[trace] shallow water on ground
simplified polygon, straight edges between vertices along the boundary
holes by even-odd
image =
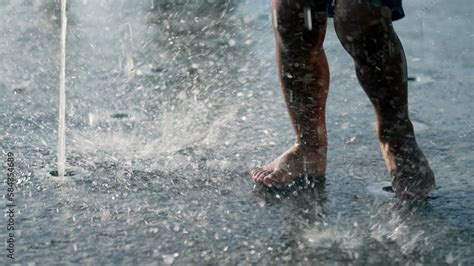
[[[45,264],[65,262],[86,264],[121,263],[159,264],[220,263],[241,264],[256,263],[277,264],[312,263],[473,264],[474,216],[473,148],[474,124],[472,113],[474,74],[471,18],[474,6],[468,0],[463,0],[456,6],[443,2],[410,1],[406,4],[407,18],[394,24],[406,50],[410,77],[410,108],[418,139],[437,177],[438,187],[427,202],[403,205],[382,189],[388,180],[373,128],[374,116],[368,100],[357,84],[351,60],[339,45],[330,22],[325,48],[330,62],[332,83],[328,103],[329,161],[326,179],[310,179],[284,191],[256,188],[249,179],[248,170],[282,153],[293,141],[292,130],[287,118],[275,73],[269,2],[265,1],[209,1],[205,4],[195,1],[70,1],[69,14],[67,85],[67,166],[72,175],[62,181],[48,174],[56,169],[57,93],[59,35],[58,6],[54,1],[3,1],[0,10],[0,81],[2,122],[0,140],[5,159],[7,151],[15,154],[17,176],[16,262]],[[0,236],[4,240],[8,231],[1,229]],[[2,182],[1,191],[6,191],[6,184]]]

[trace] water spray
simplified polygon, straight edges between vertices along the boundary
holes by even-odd
[[[58,126],[58,152],[57,157],[58,177],[65,177],[65,165],[66,157],[65,140],[66,126],[65,122],[66,106],[66,102],[65,85],[66,75],[65,71],[66,67],[66,39],[67,27],[66,0],[60,0],[61,10],[61,18],[60,23],[61,27],[60,46],[60,65],[59,88],[59,103]]]

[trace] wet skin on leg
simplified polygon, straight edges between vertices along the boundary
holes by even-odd
[[[325,118],[325,107],[329,84],[329,68],[323,48],[327,20],[324,13],[318,13],[316,0],[273,0],[273,16],[276,45],[276,56],[281,86],[289,116],[296,134],[296,143],[285,152],[269,164],[253,170],[251,176],[254,182],[267,185],[279,185],[289,183],[303,174],[314,175],[325,175],[326,165],[327,140]]]
[[[435,186],[435,178],[427,161],[416,141],[413,127],[408,115],[407,66],[403,48],[392,26],[390,8],[376,6],[368,4],[355,3],[351,0],[338,0],[335,12],[334,21],[337,35],[341,43],[354,60],[359,82],[368,96],[375,110],[377,123],[376,129],[382,152],[392,180],[392,185],[397,196],[403,199],[426,196]]]

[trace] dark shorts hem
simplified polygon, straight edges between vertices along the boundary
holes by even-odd
[[[405,15],[402,5],[402,0],[356,0],[361,2],[372,3],[376,5],[386,6],[390,8],[392,11],[392,19],[393,21],[398,20],[404,17]],[[328,17],[333,17],[334,13],[334,9],[336,0],[327,0],[328,4],[327,9]]]

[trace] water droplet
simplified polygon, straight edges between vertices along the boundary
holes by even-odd
[[[174,262],[175,258],[179,256],[179,253],[175,253],[171,255],[164,255],[162,256],[163,260],[166,265],[170,265]]]

